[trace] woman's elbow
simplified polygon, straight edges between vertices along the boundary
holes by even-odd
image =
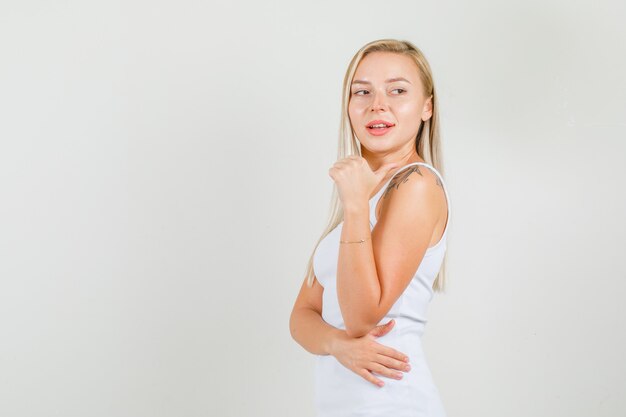
[[[356,338],[361,337],[367,334],[368,334],[371,329],[370,326],[364,323],[361,323],[357,324],[349,324],[351,325],[346,324],[346,333],[348,336],[352,338]]]

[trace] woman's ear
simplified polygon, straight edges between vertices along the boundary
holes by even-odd
[[[433,95],[430,95],[427,99],[424,104],[422,115],[422,120],[426,121],[430,119],[432,116],[432,99]]]

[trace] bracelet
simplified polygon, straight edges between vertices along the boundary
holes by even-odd
[[[365,238],[367,239],[362,239],[358,241],[341,241],[340,239],[340,243],[362,243],[366,241],[366,240],[370,238],[370,237]]]

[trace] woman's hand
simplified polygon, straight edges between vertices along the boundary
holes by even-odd
[[[329,174],[335,183],[338,191],[339,197],[344,208],[346,207],[357,206],[368,201],[373,191],[387,174],[389,170],[398,167],[400,163],[389,163],[382,166],[376,171],[372,171],[366,159],[362,157],[353,155],[337,161],[329,170]]]
[[[346,335],[336,340],[333,346],[331,354],[343,365],[368,381],[378,386],[383,386],[384,382],[374,376],[371,372],[375,372],[381,375],[401,380],[403,373],[395,371],[397,370],[408,372],[411,368],[407,369],[409,358],[404,354],[390,347],[380,344],[373,339],[388,334],[396,321],[392,320],[387,323],[376,327],[367,334],[361,337],[356,338],[352,338]]]

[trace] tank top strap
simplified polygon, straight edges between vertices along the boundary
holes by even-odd
[[[430,164],[419,162],[414,162],[406,165],[397,170],[396,172],[372,198],[370,201],[370,224],[372,227],[377,223],[375,211],[378,201],[393,179],[399,173],[409,166],[416,165],[422,165],[427,167],[437,175],[441,182],[447,202],[447,216],[446,225],[442,234],[442,239],[446,234],[449,226],[451,210],[449,197],[446,185],[441,174]]]

